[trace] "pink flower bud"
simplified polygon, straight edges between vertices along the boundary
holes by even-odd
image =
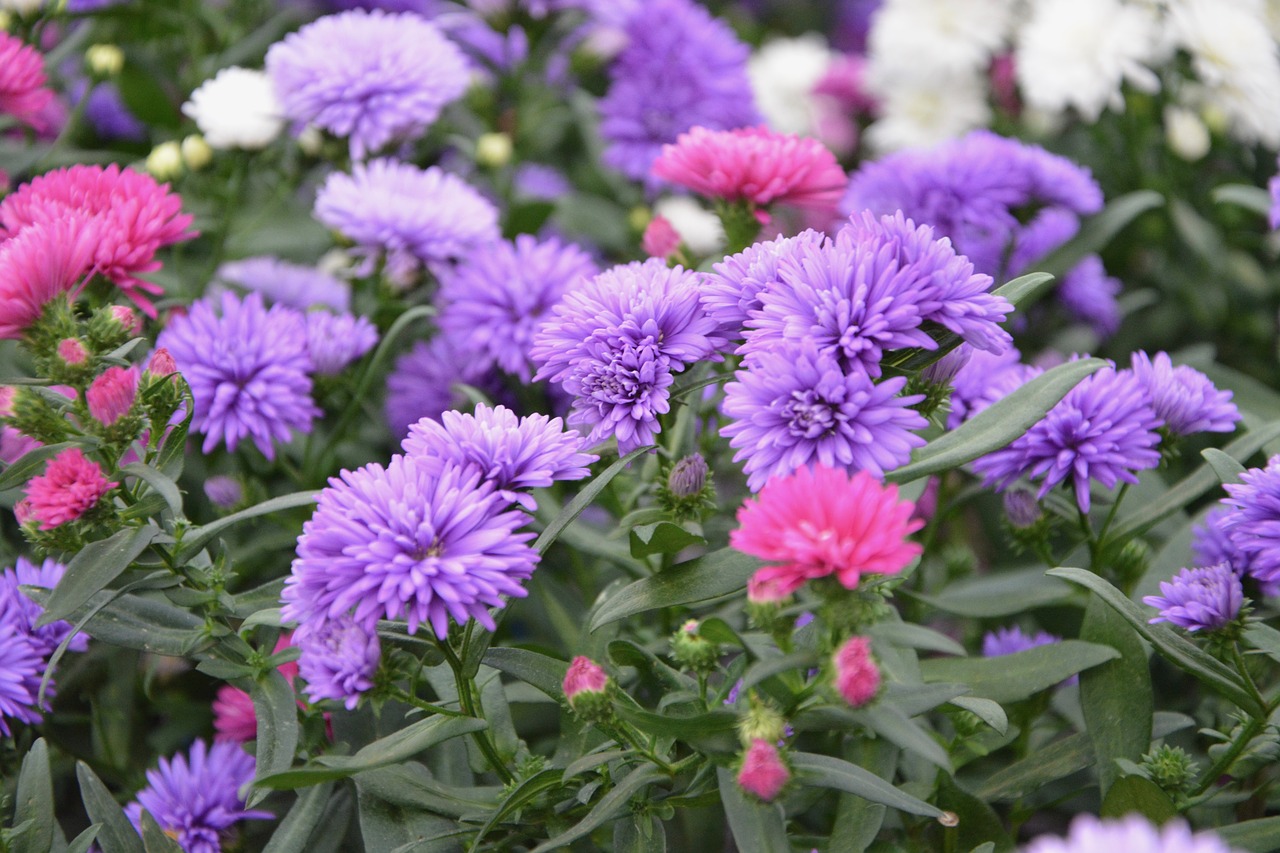
[[[19,525],[25,525],[33,516],[33,510],[30,500],[24,498],[18,501],[14,507],[14,512],[15,518]]]
[[[789,599],[791,594],[777,578],[754,576],[748,580],[747,589],[748,602],[752,604],[773,604],[780,603]]]
[[[664,217],[660,215],[653,217],[646,227],[642,239],[642,249],[651,257],[666,259],[673,255],[678,249],[680,242],[680,236],[670,222]]]
[[[135,335],[141,332],[142,326],[141,318],[130,307],[118,305],[112,305],[109,310],[112,317],[125,329],[131,334]]]
[[[91,415],[105,426],[110,426],[130,410],[136,396],[138,377],[136,369],[114,366],[107,369],[93,381],[86,393],[86,401]]]
[[[10,417],[13,413],[13,404],[17,391],[16,387],[10,386],[0,386],[0,417]]]
[[[158,377],[162,377],[177,373],[178,369],[175,361],[166,347],[159,347],[152,355],[147,368],[148,372]]]
[[[576,698],[583,693],[604,693],[608,684],[608,676],[600,666],[590,659],[584,656],[577,656],[572,661],[563,682],[563,689],[567,700],[573,705]]]
[[[76,366],[83,364],[88,359],[88,354],[82,342],[75,338],[65,338],[57,345],[57,354],[67,365]]]
[[[870,647],[870,640],[864,637],[855,636],[846,641],[837,651],[833,657],[836,687],[841,696],[853,707],[860,707],[871,701],[879,690],[881,678],[880,671],[871,656]]]
[[[791,774],[783,761],[775,744],[763,738],[754,739],[743,757],[742,764],[737,777],[738,783],[742,789],[767,802],[776,798],[790,779]]]

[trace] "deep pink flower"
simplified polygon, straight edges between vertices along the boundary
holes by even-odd
[[[86,401],[90,414],[104,426],[111,426],[132,407],[136,394],[138,382],[137,369],[112,366],[96,377],[86,392]]]
[[[738,784],[746,791],[767,802],[775,799],[789,780],[791,773],[783,762],[776,746],[768,740],[761,738],[753,740],[743,757],[743,761],[737,777]]]
[[[78,448],[68,448],[53,458],[43,475],[33,478],[28,484],[26,494],[32,518],[40,522],[40,529],[47,530],[78,518],[94,506],[116,484],[106,479],[100,466],[87,458]]]
[[[572,661],[563,681],[563,690],[566,698],[572,705],[580,693],[603,693],[608,685],[608,676],[602,668],[589,658],[582,656],[576,656]]]
[[[847,640],[833,655],[834,679],[837,690],[850,705],[856,708],[864,705],[871,701],[879,690],[881,679],[880,671],[871,656],[870,639],[856,635]]]
[[[642,250],[651,257],[666,259],[671,257],[678,250],[680,242],[680,236],[670,221],[660,215],[656,215],[649,222],[642,237]]]
[[[758,570],[754,578],[759,585],[776,584],[779,595],[793,592],[808,580],[834,575],[846,589],[856,588],[863,573],[896,574],[921,553],[921,547],[905,538],[923,525],[923,521],[910,519],[914,506],[911,501],[899,501],[896,485],[882,485],[868,471],[858,471],[851,479],[844,470],[819,466],[799,468],[789,476],[771,479],[755,499],[746,501],[736,516],[740,527],[729,534],[732,547],[765,560],[783,563]]]
[[[168,184],[159,184],[150,176],[114,165],[78,165],[40,175],[0,202],[0,238],[13,236],[29,225],[54,221],[78,212],[101,226],[93,258],[96,269],[120,287],[148,316],[155,317],[155,309],[144,292],[152,294],[164,293],[160,285],[140,279],[137,274],[154,271],[162,265],[153,257],[159,248],[197,236],[187,229],[194,217],[181,213],[181,198],[168,192]]]
[[[78,215],[24,228],[6,241],[4,231],[0,227],[0,339],[18,339],[40,316],[46,303],[58,297],[74,298],[82,288],[92,267],[100,232],[98,224]],[[0,217],[4,205],[0,202]]]
[[[68,365],[77,366],[82,364],[88,359],[88,353],[83,343],[77,338],[65,338],[58,343],[57,348],[58,356]]]
[[[55,95],[46,85],[43,57],[36,49],[24,43],[21,39],[0,30],[0,114],[12,116],[40,131],[44,126],[42,115]]]
[[[147,371],[157,377],[169,376],[178,372],[178,367],[167,347],[159,347],[153,353],[148,363]]]
[[[815,139],[781,134],[763,127],[716,131],[696,127],[680,136],[674,145],[667,144],[651,170],[655,176],[689,188],[705,196],[733,201],[745,200],[761,206],[777,202],[820,211],[834,211],[844,193],[848,179],[831,152]]]

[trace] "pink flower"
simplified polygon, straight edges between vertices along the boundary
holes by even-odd
[[[68,365],[77,366],[82,364],[88,359],[88,353],[82,342],[76,338],[65,338],[58,343],[57,348],[58,356]]]
[[[43,57],[37,50],[13,35],[0,31],[0,114],[9,115],[39,130],[43,127],[42,115],[55,94],[46,86]]]
[[[40,529],[47,530],[76,519],[95,506],[104,494],[116,484],[107,480],[98,464],[86,458],[78,448],[68,448],[53,458],[44,475],[33,478],[28,484],[26,494],[29,505],[30,517],[40,522]]]
[[[841,696],[854,708],[860,707],[871,701],[879,690],[881,678],[880,671],[871,656],[870,639],[863,637],[855,636],[846,641],[836,652],[833,657],[836,687]]]
[[[781,565],[764,567],[753,578],[760,585],[777,584],[778,594],[791,594],[808,580],[834,575],[846,589],[856,588],[863,573],[896,574],[922,552],[920,546],[907,540],[907,536],[924,525],[919,519],[910,519],[914,506],[911,501],[898,501],[898,487],[881,485],[870,473],[861,470],[851,477],[843,470],[817,466],[800,468],[788,476],[770,479],[755,499],[746,501],[736,516],[740,527],[730,533],[730,544],[738,550]]]
[[[566,698],[572,705],[580,693],[602,693],[606,690],[608,683],[608,676],[600,666],[590,659],[584,656],[578,656],[573,659],[563,681],[563,688]]]
[[[737,778],[738,784],[746,791],[767,802],[775,799],[789,780],[791,774],[783,762],[776,746],[768,740],[758,737],[752,741],[744,756]]]
[[[40,317],[45,305],[56,297],[74,298],[80,292],[92,267],[100,232],[100,225],[81,216],[70,216],[22,228],[5,241],[5,232],[0,228],[0,295],[0,339],[18,339]],[[0,201],[0,216],[5,204]]]
[[[178,373],[178,367],[167,347],[160,347],[155,350],[150,359],[147,368],[148,372],[159,378],[163,378]]]
[[[719,131],[696,127],[679,136],[676,143],[666,145],[651,170],[654,176],[685,186],[705,196],[733,201],[746,200],[758,206],[777,202],[820,211],[834,211],[845,190],[847,177],[831,152],[815,139],[781,134],[762,127]]]
[[[160,285],[140,279],[137,274],[161,268],[154,256],[159,248],[197,236],[187,229],[194,217],[181,213],[181,199],[149,176],[114,164],[108,166],[78,165],[37,176],[0,202],[0,238],[16,235],[32,224],[54,221],[78,213],[99,224],[100,234],[92,260],[99,271],[117,285],[149,316],[155,317],[155,308],[144,293],[162,294]]]
[[[86,401],[90,414],[105,426],[110,426],[131,409],[136,395],[138,376],[136,369],[113,366],[96,377],[86,392]]]
[[[769,579],[760,579],[759,573],[748,580],[747,589],[748,602],[755,604],[769,604],[783,602],[790,597],[791,591],[785,590],[777,578]]]
[[[642,250],[651,257],[666,259],[671,257],[678,250],[680,242],[680,236],[670,221],[660,215],[656,215],[651,219],[644,232],[642,239]]]
[[[118,323],[129,333],[133,335],[139,334],[142,329],[142,321],[132,309],[127,306],[117,305],[111,305],[109,311],[112,317]]]

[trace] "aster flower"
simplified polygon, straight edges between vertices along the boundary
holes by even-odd
[[[469,84],[468,64],[459,50],[430,22],[415,13],[390,14],[357,10],[318,19],[269,48],[265,63],[288,118],[349,139],[353,158],[359,161],[394,141],[416,138],[433,124],[445,106],[462,96]]]
[[[148,316],[155,317],[155,308],[144,293],[163,294],[161,286],[138,277],[142,273],[154,271],[162,266],[154,256],[160,248],[197,236],[187,229],[194,217],[181,213],[181,199],[150,176],[114,165],[77,165],[40,175],[0,201],[0,239],[11,237],[30,224],[51,222],[78,213],[97,223],[98,235],[93,258],[94,269],[120,287]]]
[[[205,436],[202,449],[207,454],[222,442],[232,452],[244,438],[251,438],[266,458],[274,460],[276,441],[289,441],[294,430],[309,432],[314,418],[321,414],[312,401],[311,362],[304,319],[297,311],[278,305],[265,310],[261,295],[252,292],[242,299],[230,293],[222,293],[219,307],[209,298],[193,303],[186,316],[175,317],[157,340],[160,347],[167,348],[196,398],[192,428]]]
[[[1144,352],[1135,352],[1131,357],[1133,370],[1148,392],[1156,415],[1164,422],[1164,428],[1174,435],[1181,436],[1203,431],[1232,432],[1241,417],[1237,408],[1231,401],[1232,391],[1218,391],[1207,376],[1191,367],[1184,365],[1174,367],[1167,353],[1158,352],[1153,359]]]
[[[337,312],[346,312],[350,309],[351,285],[317,268],[295,264],[268,256],[262,256],[221,264],[215,275],[215,279],[263,294],[264,299],[303,311],[315,307],[327,307]]]
[[[847,590],[855,588],[863,574],[897,574],[922,552],[920,545],[907,541],[907,536],[924,525],[922,521],[910,517],[915,506],[909,501],[899,501],[897,485],[884,486],[865,470],[850,476],[841,470],[820,466],[797,469],[793,474],[769,481],[756,498],[747,500],[737,514],[738,528],[729,534],[732,548],[777,564],[758,570],[754,578],[761,584],[776,584],[777,594],[788,595],[810,580],[834,575]]]
[[[438,421],[426,417],[412,426],[403,444],[404,453],[434,474],[441,475],[446,467],[454,466],[476,472],[505,499],[533,512],[537,505],[527,490],[549,487],[554,481],[582,479],[589,474],[587,467],[599,457],[583,452],[583,437],[575,431],[564,431],[562,420],[537,413],[520,419],[509,409],[478,404],[473,415],[446,410]]]
[[[186,756],[180,753],[168,759],[161,758],[157,768],[146,772],[148,784],[124,811],[140,834],[142,809],[150,813],[162,830],[173,837],[186,853],[221,853],[223,839],[234,824],[247,819],[268,819],[274,817],[270,812],[246,809],[238,790],[253,780],[256,761],[235,742],[216,742],[211,746],[197,739]]]
[[[7,620],[0,620],[0,733],[7,737],[13,735],[8,720],[16,720],[27,724],[41,721],[41,713],[37,701],[45,663],[32,638]],[[46,697],[51,692],[46,689]]]
[[[409,272],[419,262],[430,264],[451,260],[500,238],[495,207],[463,180],[434,166],[425,170],[387,158],[353,165],[352,175],[334,171],[317,193],[314,214],[320,222],[344,235],[371,256],[383,251],[393,272]]]
[[[35,48],[27,45],[20,38],[0,30],[0,115],[8,115],[38,129],[43,126],[41,117],[54,95],[53,91],[47,87],[43,57]]]
[[[1240,483],[1228,483],[1223,486],[1229,496],[1221,502],[1234,510],[1220,522],[1236,548],[1250,560],[1249,572],[1261,581],[1268,583],[1280,581],[1280,455],[1270,459],[1264,469],[1250,469],[1242,474]]]
[[[336,375],[371,350],[378,343],[378,330],[367,318],[344,313],[334,314],[323,310],[307,312],[305,320],[308,353],[316,373],[322,375]]]
[[[846,640],[834,654],[832,660],[835,687],[842,698],[850,705],[855,708],[864,706],[873,699],[878,691],[881,683],[880,671],[871,655],[871,644],[869,638],[856,636]]]
[[[818,246],[825,237],[821,232],[810,229],[791,237],[780,236],[768,241],[761,241],[713,265],[714,275],[706,276],[700,289],[704,309],[720,323],[724,331],[739,337],[750,314],[761,307],[759,294],[777,281],[782,260],[800,245]]]
[[[777,797],[790,779],[791,774],[782,759],[776,746],[766,739],[756,737],[744,753],[737,777],[737,782],[741,788],[768,803]]]
[[[1144,596],[1143,603],[1160,610],[1159,616],[1149,619],[1150,623],[1169,622],[1192,632],[1203,630],[1211,631],[1223,628],[1237,617],[1243,604],[1243,590],[1239,576],[1224,562],[1210,568],[1184,568],[1169,581],[1160,583],[1161,596]]]
[[[664,144],[674,142],[679,134],[697,125],[717,131],[759,123],[746,72],[748,49],[736,38],[730,28],[692,0],[656,0],[639,4],[627,19],[624,30],[627,44],[610,70],[611,84],[599,106],[601,117],[600,131],[607,143],[603,162],[635,180],[648,180],[653,162]]]
[[[1234,509],[1225,505],[1218,505],[1207,513],[1202,522],[1193,526],[1191,548],[1197,566],[1213,566],[1224,562],[1241,578],[1253,575],[1253,559],[1251,554],[1243,551],[1236,546],[1230,535],[1230,522]]]
[[[1022,478],[1041,482],[1037,497],[1042,498],[1055,486],[1070,478],[1079,508],[1086,513],[1090,508],[1090,484],[1094,481],[1109,489],[1121,482],[1136,484],[1138,471],[1156,467],[1160,462],[1158,429],[1162,423],[1152,408],[1142,383],[1134,373],[1106,368],[1085,378],[1037,423],[1007,447],[974,461],[973,469],[984,477],[985,485],[1003,490]]]
[[[1107,338],[1117,331],[1121,322],[1121,312],[1117,298],[1123,287],[1119,280],[1107,275],[1100,258],[1094,254],[1083,259],[1065,275],[1055,291],[1059,300],[1071,315],[1090,326],[1100,338]]]
[[[46,305],[55,298],[75,298],[88,280],[101,234],[101,223],[78,215],[72,215],[23,227],[7,239],[0,229],[0,339],[19,339],[40,317]],[[4,209],[0,202],[0,215]]]
[[[819,211],[834,211],[847,184],[847,177],[831,152],[815,139],[781,134],[762,127],[718,131],[699,126],[679,136],[675,143],[666,145],[652,167],[652,176],[689,188],[704,196],[731,201],[746,201],[760,207],[778,203]]]
[[[1156,827],[1140,814],[1131,814],[1122,818],[1102,820],[1090,814],[1081,814],[1072,821],[1068,835],[1064,838],[1041,836],[1032,841],[1025,849],[1025,853],[1098,853],[1102,851],[1124,851],[1128,853],[1233,853],[1233,849],[1214,835],[1208,832],[1194,834],[1188,824],[1179,819]]]
[[[877,385],[856,365],[846,373],[829,352],[817,349],[812,342],[796,343],[788,342],[750,356],[725,389],[724,413],[733,422],[721,430],[736,450],[735,461],[744,461],[750,490],[757,491],[772,478],[785,475],[805,465],[869,471],[878,477],[908,461],[913,448],[925,445],[925,440],[910,431],[924,429],[928,420],[908,407],[923,400],[923,395],[898,396],[906,384],[906,377],[887,379]]]
[[[376,633],[347,615],[331,618],[315,617],[303,623],[295,633],[295,642],[300,647],[299,673],[306,683],[305,691],[313,703],[328,699],[342,701],[348,710],[355,709],[361,695],[373,688],[373,678],[380,660],[380,646]]]
[[[475,370],[475,359],[456,348],[449,339],[441,335],[428,342],[419,341],[406,353],[398,357],[388,378],[384,411],[388,427],[395,438],[402,439],[407,435],[410,427],[425,417],[439,419],[444,411],[464,405],[468,397],[454,389],[455,383],[474,385],[490,396],[500,390],[489,374]]]
[[[73,107],[83,99],[88,99],[83,108],[85,118],[92,126],[98,137],[104,140],[118,140],[132,142],[141,142],[147,140],[148,128],[128,109],[118,87],[113,81],[103,81],[93,84],[81,79],[72,82],[68,88],[68,94]]]
[[[305,623],[316,618],[336,618],[353,611],[354,620],[367,627],[377,618],[406,619],[411,634],[427,621],[440,639],[447,635],[449,616],[461,624],[472,618],[491,631],[496,627],[487,608],[503,606],[502,596],[525,597],[521,582],[531,576],[539,557],[528,544],[533,534],[516,532],[529,520],[524,513],[507,509],[510,504],[473,470],[447,467],[436,474],[414,459],[395,455],[386,467],[374,463],[330,480],[300,538],[291,577],[286,581],[284,618]]]
[[[111,366],[93,380],[85,394],[86,402],[91,416],[104,426],[111,426],[131,409],[136,397],[139,374],[136,367]]]
[[[713,321],[699,304],[697,274],[653,260],[610,268],[565,297],[535,337],[531,359],[541,366],[534,379],[556,381],[575,397],[569,423],[591,424],[593,442],[616,436],[621,454],[652,442],[658,430],[657,416],[669,410],[669,390],[674,376],[688,365],[713,354],[723,342]]]
[[[1019,626],[1011,626],[984,633],[982,644],[982,653],[984,657],[995,657],[1013,654],[1042,646],[1061,642],[1061,638],[1043,631],[1028,636]]]
[[[205,494],[213,505],[220,509],[227,510],[236,506],[243,500],[244,490],[240,482],[232,477],[224,475],[217,475],[207,478],[204,484]]]
[[[86,458],[80,449],[73,447],[62,451],[50,461],[44,474],[33,478],[27,483],[26,496],[32,515],[42,530],[48,530],[79,518],[98,504],[99,500],[117,484],[107,480],[98,464]]]
[[[438,322],[443,333],[451,337],[459,349],[472,354],[480,362],[473,369],[486,370],[494,365],[528,383],[532,376],[528,358],[535,332],[550,311],[575,284],[598,273],[595,262],[577,246],[552,238],[541,241],[531,235],[519,235],[514,242],[502,241],[470,254],[441,280],[441,298],[444,304]]]
[[[52,590],[62,578],[66,567],[52,559],[46,559],[38,566],[24,557],[18,557],[14,566],[0,573],[0,623],[10,624],[30,639],[40,658],[48,658],[74,628],[67,620],[59,620],[40,626],[36,624],[45,609],[21,590],[21,586],[32,586]],[[88,637],[80,632],[68,644],[69,651],[82,652],[87,649]]]
[[[215,732],[215,740],[241,743],[257,739],[257,720],[253,702],[249,693],[230,684],[224,684],[219,689],[211,707]]]
[[[237,67],[226,67],[200,85],[182,107],[182,112],[195,122],[210,148],[255,150],[266,148],[284,128],[284,114],[271,80],[265,72]]]
[[[966,352],[969,357],[951,379],[953,390],[950,412],[947,427],[952,430],[965,420],[971,418],[1043,372],[1040,368],[1022,363],[1020,353],[1012,347],[1001,354],[977,351],[962,343],[953,353]]]

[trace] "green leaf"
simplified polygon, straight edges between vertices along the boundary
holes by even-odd
[[[927,682],[948,682],[965,684],[971,687],[973,694],[1004,704],[1022,700],[1056,685],[1078,672],[1119,657],[1119,653],[1111,647],[1075,640],[1064,641],[994,658],[962,658],[932,659],[920,662],[922,678]]]
[[[1130,813],[1139,813],[1155,824],[1162,824],[1178,816],[1178,811],[1166,793],[1150,780],[1135,774],[1118,779],[1103,799],[1100,809],[1100,816],[1104,818],[1118,818]]]
[[[422,808],[433,813],[455,819],[487,813],[493,809],[505,789],[498,787],[461,787],[456,784],[447,784],[434,778],[425,766],[414,761],[359,773],[355,778],[357,783],[371,794],[389,803]]]
[[[588,630],[594,631],[606,624],[640,613],[663,608],[689,605],[741,591],[750,577],[763,564],[757,559],[728,547],[691,561],[681,563],[655,575],[636,581],[616,592],[598,608]]]
[[[615,818],[627,808],[631,798],[649,786],[666,779],[665,774],[654,765],[645,765],[634,770],[619,781],[614,788],[604,795],[580,822],[567,831],[537,846],[531,853],[544,853],[566,847],[573,842],[588,835],[594,830]]]
[[[569,664],[539,653],[517,648],[501,647],[488,649],[483,659],[484,664],[514,677],[533,686],[558,702],[564,698],[563,683]]]
[[[182,853],[182,849],[175,840],[166,834],[149,811],[143,809],[141,813],[142,837],[145,853]]]
[[[1042,567],[1034,567],[963,580],[949,585],[936,595],[931,596],[900,589],[901,594],[910,596],[944,612],[971,618],[994,618],[1006,616],[1061,602],[1072,595],[1071,586],[1046,576]]]
[[[655,814],[643,813],[617,820],[614,825],[614,853],[665,853],[667,846],[664,824]]]
[[[944,830],[940,827],[931,827],[930,837],[939,840],[945,831],[949,840],[952,836],[958,849],[974,848],[983,843],[992,843],[996,850],[1013,852],[1015,846],[1014,841],[1008,834],[1000,818],[984,800],[975,796],[963,788],[949,775],[942,775],[938,782],[937,801],[940,807],[952,813],[958,821],[952,829]]]
[[[30,821],[29,828],[11,842],[11,853],[47,853],[53,846],[55,819],[53,808],[54,800],[47,745],[44,738],[35,741],[23,759],[18,777],[15,798],[14,827]]]
[[[77,446],[72,441],[53,444],[43,445],[27,452],[12,463],[6,466],[0,474],[0,492],[23,485],[42,468],[45,461],[66,449]]]
[[[473,853],[479,849],[483,840],[490,831],[510,815],[518,813],[520,809],[534,800],[544,792],[560,786],[565,772],[557,768],[547,768],[522,780],[509,790],[485,823],[476,834],[469,850]]]
[[[977,716],[1000,735],[1004,735],[1008,728],[1008,719],[1004,710],[998,703],[980,697],[966,696],[961,696],[950,700],[950,704]]]
[[[1093,592],[1120,615],[1167,660],[1230,700],[1254,716],[1265,716],[1265,710],[1242,683],[1235,672],[1187,640],[1174,633],[1163,624],[1150,625],[1151,611],[1144,611],[1103,578],[1080,568],[1061,567],[1050,570],[1047,574],[1078,584]]]
[[[133,462],[121,466],[119,470],[125,474],[139,478],[145,482],[158,494],[163,498],[174,519],[183,519],[183,499],[177,483],[161,472],[139,462]]]
[[[817,665],[821,659],[815,651],[801,651],[785,655],[763,659],[749,667],[743,674],[739,695],[744,697],[749,689],[770,678],[784,673],[795,672],[806,672]]]
[[[1243,631],[1242,638],[1248,646],[1263,653],[1275,661],[1280,662],[1280,632],[1273,628],[1261,622],[1249,622]]]
[[[104,853],[146,853],[142,840],[125,815],[121,807],[93,771],[83,762],[77,762],[76,769],[83,803],[90,820],[101,825],[96,841]]]
[[[1140,215],[1164,204],[1164,196],[1152,190],[1138,190],[1114,199],[1100,212],[1085,221],[1077,235],[1038,262],[1030,264],[1030,268],[1047,271],[1057,276],[1064,275],[1075,267],[1083,258],[1104,248],[1116,234]]]
[[[86,545],[68,564],[64,575],[55,588],[37,624],[44,625],[67,618],[88,601],[93,595],[106,587],[128,568],[162,531],[157,527],[150,525],[144,527],[123,529],[109,537]]]
[[[310,765],[274,774],[257,780],[258,785],[275,789],[292,789],[348,777],[363,771],[383,767],[405,761],[430,747],[447,740],[485,729],[487,724],[482,720],[468,717],[435,717],[416,722],[386,737],[367,745],[351,756],[322,756]]]
[[[292,765],[299,737],[297,699],[289,682],[277,669],[271,669],[254,681],[250,692],[257,722],[256,749],[256,781],[286,770]],[[267,791],[258,789],[245,806],[251,808],[264,797]]]
[[[900,647],[926,651],[933,651],[951,655],[962,656],[966,654],[964,647],[952,638],[924,626],[906,622],[884,620],[877,623],[869,629],[868,633],[873,637],[881,639]]]
[[[864,719],[867,728],[899,747],[914,754],[947,771],[951,771],[951,763],[946,751],[938,741],[898,708],[888,703],[877,703],[856,712]]]
[[[620,718],[645,733],[687,740],[734,730],[738,720],[737,713],[724,709],[716,709],[705,713],[680,716],[667,709],[667,713],[655,713],[624,702],[618,702],[614,708]]]
[[[101,825],[95,823],[76,836],[69,844],[65,853],[86,853],[97,838],[101,830]]]
[[[1239,184],[1226,184],[1214,188],[1211,192],[1211,197],[1215,203],[1236,205],[1264,217],[1269,216],[1271,207],[1271,197],[1267,189],[1253,185]]]
[[[181,423],[173,426],[165,433],[160,443],[155,463],[156,468],[175,483],[181,475],[185,465],[187,437],[195,410],[194,399],[188,390],[186,396],[187,414]]]
[[[1094,746],[1086,733],[1077,733],[1036,748],[1028,757],[1019,760],[993,773],[975,794],[985,801],[1011,801],[1030,795],[1044,786],[1078,772],[1092,765],[1095,760]]]
[[[122,98],[130,113],[146,124],[170,129],[177,128],[182,121],[172,99],[159,82],[165,76],[154,73],[151,69],[130,61],[119,73],[115,82]]]
[[[1045,414],[1083,379],[1106,365],[1101,359],[1088,358],[1059,365],[1027,383],[951,431],[945,433],[914,452],[910,463],[887,473],[885,478],[887,482],[904,483],[953,469],[1006,446],[1043,418]]]
[[[1143,644],[1131,626],[1118,614],[1096,596],[1091,596],[1080,632],[1080,639],[1112,647],[1120,653],[1120,657],[1083,672],[1080,677],[1080,696],[1083,715],[1096,756],[1101,792],[1105,796],[1120,775],[1116,759],[1138,762],[1150,747],[1154,701],[1149,665]]]
[[[791,763],[798,781],[805,785],[843,791],[906,813],[936,818],[943,816],[942,810],[899,789],[884,779],[856,765],[834,757],[795,751],[791,756]]]
[[[312,491],[303,491],[277,497],[228,515],[202,526],[193,528],[186,533],[181,542],[182,546],[177,558],[180,562],[189,560],[209,542],[229,528],[243,521],[315,503],[320,492]]]
[[[85,631],[97,641],[158,654],[177,657],[191,654],[205,636],[205,621],[189,611],[155,599],[127,594],[115,596],[86,623]],[[77,609],[71,618],[76,619],[114,593],[103,591],[92,596],[83,608]]]
[[[1245,821],[1214,828],[1214,833],[1233,850],[1247,851],[1249,853],[1271,853],[1280,849],[1280,816]]]
[[[533,545],[541,556],[547,551],[560,535],[595,499],[604,488],[623,470],[633,461],[653,449],[652,444],[633,450],[621,457],[589,482],[562,510],[555,518],[548,523]]]
[[[302,792],[293,806],[272,835],[261,853],[306,853],[309,841],[322,816],[327,809],[333,789],[333,783],[323,783]]]
[[[746,795],[738,785],[733,772],[720,766],[717,770],[718,785],[724,812],[738,850],[742,853],[791,853],[792,848],[788,839],[784,814],[780,805],[762,803]]]
[[[361,833],[365,853],[454,853],[459,849],[457,836],[470,830],[459,827],[457,822],[431,813],[417,806],[398,802],[390,802],[378,796],[357,779],[357,792]]]
[[[668,521],[663,521],[652,524],[647,524],[634,527],[629,531],[630,552],[633,557],[640,559],[656,554],[675,554],[691,545],[702,544],[706,542],[703,537],[687,530],[681,525]]]
[[[1220,483],[1224,484],[1239,483],[1241,474],[1246,470],[1244,465],[1226,453],[1215,448],[1209,448],[1202,451],[1201,455],[1216,475]]]

